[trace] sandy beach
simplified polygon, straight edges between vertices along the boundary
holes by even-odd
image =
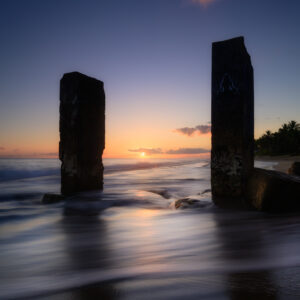
[[[287,173],[293,162],[300,161],[300,156],[291,156],[285,155],[287,156],[256,156],[255,159],[257,161],[263,161],[274,162],[278,163],[274,166],[274,170],[282,172]]]

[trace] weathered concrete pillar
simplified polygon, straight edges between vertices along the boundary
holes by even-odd
[[[297,176],[293,176],[280,172],[269,170],[254,168],[251,175],[247,181],[247,200],[250,205],[257,210],[273,212],[291,212],[300,211],[300,178]]]
[[[246,180],[253,168],[254,162],[253,148],[254,140],[254,100],[253,77],[253,70],[250,57],[245,47],[243,36],[228,40],[213,43],[212,48],[212,139],[211,162],[211,181],[213,198],[215,202],[220,205],[224,205],[229,204],[230,200],[238,199],[245,196]]]
[[[64,74],[60,82],[60,133],[59,156],[62,163],[61,168],[61,193],[64,195],[70,195],[81,191],[99,189],[103,189],[103,173],[102,154],[105,147],[105,95],[103,86],[103,82],[77,72]]]

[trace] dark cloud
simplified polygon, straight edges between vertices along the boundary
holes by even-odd
[[[184,135],[192,136],[195,132],[196,130],[195,128],[185,127],[183,128],[179,128],[174,131],[177,132],[178,132]]]
[[[33,153],[34,156],[48,156],[46,157],[52,156],[57,157],[58,156],[58,152],[50,152],[46,153],[42,152],[43,153]]]
[[[162,149],[160,148],[141,148],[137,149],[130,149],[127,151],[139,153],[145,152],[147,155],[160,154],[169,154],[173,155],[178,154],[197,154],[208,153],[210,150],[202,148],[184,148],[174,149],[170,149],[167,151],[162,151]]]
[[[11,154],[1,155],[1,157],[12,158],[56,158],[58,157],[58,153],[56,152],[40,152],[24,153],[20,153],[20,150],[15,148]]]
[[[206,134],[210,132],[211,130],[211,125],[209,124],[207,125],[198,125],[194,127],[185,127],[176,129],[175,132],[176,132],[180,133],[184,135],[191,136],[195,133],[199,135]]]
[[[175,149],[171,149],[165,152],[167,154],[195,154],[208,153],[210,150],[202,148],[181,148],[174,150]]]
[[[4,151],[5,149],[5,147],[1,147],[0,145],[0,151]]]
[[[149,155],[154,154],[161,154],[163,153],[161,149],[162,148],[140,148],[138,149],[130,149],[127,151],[132,152],[136,152],[141,153],[143,152]]]
[[[200,125],[196,126],[196,131],[200,134],[206,134],[210,132],[211,130],[211,125]]]

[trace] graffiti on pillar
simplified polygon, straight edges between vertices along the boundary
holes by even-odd
[[[231,76],[227,73],[225,73],[222,78],[220,82],[218,94],[227,93],[239,94],[238,93],[238,89]]]

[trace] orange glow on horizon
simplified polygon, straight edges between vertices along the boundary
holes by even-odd
[[[123,153],[119,152],[113,153],[109,153],[108,151],[104,151],[102,158],[128,158],[137,159],[141,158],[144,159],[149,158],[147,159],[156,158],[179,158],[198,157],[205,158],[210,156],[210,152],[198,154],[169,154],[165,153],[157,154],[146,154],[145,152],[135,153],[127,152]],[[59,159],[58,151],[49,152],[43,151],[42,152],[36,151],[24,151],[18,149],[18,151],[0,151],[0,158],[52,158]]]
[[[130,124],[127,128],[110,126],[106,133],[106,147],[103,154],[103,158],[131,158],[135,159],[148,158],[170,158],[201,157],[208,154],[166,154],[170,150],[175,150],[181,148],[199,148],[210,149],[211,139],[211,134],[204,134],[200,136],[187,136],[173,132],[172,129],[180,126],[175,124],[168,125],[155,123],[150,125],[144,124],[137,129]],[[57,129],[49,134],[30,134],[26,131],[23,136],[19,131],[19,135],[14,137],[7,135],[0,145],[0,157],[7,158],[58,158],[59,133]],[[161,153],[154,153],[143,151],[142,149],[161,149]],[[141,149],[142,152],[132,152],[128,149]]]

